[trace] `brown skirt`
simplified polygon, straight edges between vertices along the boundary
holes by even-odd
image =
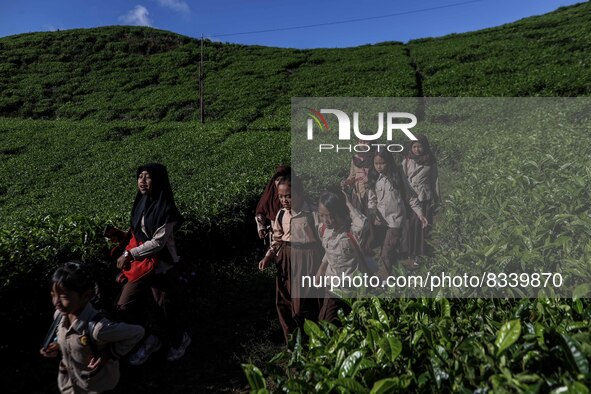
[[[330,295],[327,295],[324,299],[322,305],[319,316],[319,320],[327,321],[337,326],[342,325],[338,317],[338,310],[343,309],[344,313],[348,314],[351,310],[350,306],[340,299]]]
[[[276,306],[280,324],[283,330],[287,344],[289,335],[298,327],[303,327],[305,319],[317,321],[320,307],[320,301],[318,295],[319,289],[302,287],[302,275],[315,275],[318,271],[322,257],[322,252],[319,245],[303,248],[293,248],[285,243],[280,249],[276,259],[277,276],[276,281]]]
[[[427,241],[428,241],[434,218],[434,205],[432,200],[427,200],[420,202],[421,209],[425,215],[429,223],[428,227],[424,229],[416,213],[412,212],[409,222],[408,245],[408,254],[411,259],[418,256],[427,256],[431,254],[431,248]]]

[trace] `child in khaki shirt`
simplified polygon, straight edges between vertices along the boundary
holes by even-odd
[[[55,318],[60,320],[57,329],[57,341],[39,351],[44,357],[56,357],[59,350],[62,355],[58,376],[58,386],[61,393],[98,393],[113,389],[119,381],[119,358],[127,353],[140,341],[144,334],[144,330],[141,326],[122,323],[114,323],[102,317],[89,301],[92,296],[94,283],[83,264],[78,262],[69,262],[55,271],[52,277],[51,286],[52,301],[56,309]]]
[[[375,152],[374,159],[374,164],[369,174],[368,207],[368,216],[374,227],[374,240],[381,248],[377,276],[384,280],[390,275],[391,269],[397,258],[397,254],[403,254],[405,245],[399,245],[402,235],[403,224],[407,216],[405,205],[405,185],[396,165],[392,154],[386,151]],[[410,202],[413,211],[416,207],[417,201]],[[427,220],[421,216],[420,221]]]
[[[436,210],[440,202],[440,195],[438,174],[436,158],[430,147],[427,137],[422,134],[417,134],[417,140],[409,143],[408,153],[402,164],[403,171],[408,184],[408,196],[410,204],[413,208],[414,214],[410,214],[409,229],[409,242],[408,251],[414,268],[419,267],[419,256],[430,255],[430,246],[428,241]]]
[[[274,261],[277,269],[276,288],[276,306],[280,323],[287,344],[290,335],[297,328],[303,328],[305,319],[317,321],[319,309],[318,289],[306,288],[302,286],[302,277],[315,275],[319,268],[322,257],[322,249],[316,228],[316,218],[310,206],[303,197],[303,187],[299,178],[292,176],[280,177],[277,186],[278,196],[283,208],[278,212],[273,228],[273,240],[270,247],[265,256],[259,263],[259,269],[264,270]]]

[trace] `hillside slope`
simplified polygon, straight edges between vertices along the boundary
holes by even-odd
[[[410,52],[418,66],[423,83],[424,96],[591,96],[591,4],[587,2],[564,8],[542,16],[532,17],[499,27],[463,34],[452,35],[440,38],[413,41],[409,43]]]
[[[5,217],[26,217],[33,214],[111,214],[127,203],[116,190],[121,190],[133,168],[144,161],[162,160],[172,168],[183,205],[203,218],[255,197],[267,175],[279,161],[290,161],[285,131],[289,131],[290,97],[303,96],[463,96],[589,95],[591,91],[591,4],[585,3],[537,17],[472,33],[414,41],[406,45],[390,43],[353,48],[303,50],[245,46],[205,42],[205,126],[196,122],[199,113],[197,83],[199,51],[198,40],[163,31],[138,27],[112,27],[17,35],[0,39],[0,213]],[[236,135],[234,146],[244,146],[250,153],[260,140],[260,153],[230,169],[224,162],[223,140],[242,131],[267,134]],[[222,174],[237,172],[243,174],[232,181],[240,186],[211,188],[210,181],[220,177],[217,167]],[[77,189],[75,185],[99,172],[106,173],[94,190]],[[195,172],[193,168],[210,168],[207,176]],[[52,120],[58,123],[30,123],[29,119]],[[207,156],[203,152],[215,153],[221,156]],[[64,206],[64,197],[73,203]],[[207,201],[216,201],[210,210]]]
[[[11,117],[52,119],[151,120],[184,121],[195,120],[198,113],[198,80],[199,44],[197,40],[171,33],[142,27],[108,27],[19,35],[0,39],[0,83],[3,93],[0,103],[0,116]],[[232,119],[251,121],[273,113],[277,105],[288,106],[293,95],[372,95],[393,96],[414,94],[414,78],[401,44],[380,45],[345,49],[302,50],[221,44],[207,41],[204,46],[206,115],[209,120]]]
[[[52,310],[46,288],[47,275],[58,263],[75,257],[96,264],[105,258],[106,244],[100,232],[107,221],[126,227],[133,195],[135,167],[151,160],[168,165],[176,199],[187,221],[178,235],[179,247],[194,273],[187,288],[187,323],[195,341],[183,362],[161,366],[158,359],[140,369],[127,370],[117,392],[188,392],[241,391],[246,383],[239,366],[241,362],[265,363],[277,349],[272,273],[258,271],[251,208],[276,164],[290,162],[290,98],[294,96],[479,96],[590,95],[591,4],[585,3],[497,28],[440,38],[340,49],[299,50],[206,43],[206,124],[198,124],[197,72],[198,40],[147,28],[116,27],[18,35],[0,39],[0,271],[0,319],[11,322],[5,328],[12,343],[0,344],[0,351],[8,360],[0,375],[10,377],[7,392],[45,392],[53,388],[57,366],[40,359],[36,344]],[[590,308],[587,300],[455,300],[422,298],[391,302],[359,301],[343,335],[324,335],[332,329],[308,328],[326,348],[299,346],[288,369],[274,368],[275,386],[305,384],[324,375],[326,391],[340,389],[331,383],[350,372],[352,376],[339,382],[344,393],[364,383],[359,392],[367,392],[380,378],[385,392],[389,384],[411,392],[502,391],[548,392],[590,387],[588,367],[591,356]],[[477,135],[443,124],[428,131],[444,173],[454,175],[446,193],[446,210],[436,228],[437,252],[425,266],[462,274],[467,266],[496,271],[525,262],[545,271],[575,272],[577,280],[587,280],[591,266],[589,164],[589,107],[574,107],[564,111],[543,111],[551,119],[567,114],[574,121],[566,127],[539,128],[529,119],[519,119],[514,129],[490,123]],[[354,368],[339,368],[347,353]],[[104,272],[109,284],[114,274],[103,264]],[[326,344],[334,337],[338,351]],[[509,329],[512,340],[501,341]]]

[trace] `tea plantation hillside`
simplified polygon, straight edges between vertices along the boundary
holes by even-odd
[[[188,318],[195,349],[180,364],[166,365],[166,377],[154,379],[161,371],[157,362],[126,371],[118,392],[211,392],[244,390],[246,383],[240,364],[244,363],[250,387],[298,392],[436,392],[587,392],[591,384],[591,305],[584,298],[523,300],[447,299],[358,300],[352,314],[343,320],[344,330],[325,324],[306,324],[307,343],[295,339],[293,353],[281,352],[274,309],[272,273],[258,273],[252,214],[259,194],[276,165],[290,162],[290,97],[323,96],[427,96],[591,96],[591,4],[586,2],[544,15],[477,32],[417,40],[407,43],[389,42],[352,48],[301,50],[204,42],[206,123],[199,123],[198,77],[200,41],[173,33],[140,27],[113,27],[24,34],[0,39],[0,320],[12,322],[2,327],[3,337],[16,340],[0,342],[0,355],[16,361],[0,369],[0,376],[11,379],[10,392],[45,392],[53,384],[57,367],[38,358],[37,351],[52,309],[45,285],[48,273],[61,261],[75,257],[93,263],[110,284],[114,271],[102,264],[108,248],[100,232],[107,222],[126,227],[135,188],[135,168],[144,162],[159,161],[169,168],[176,200],[186,220],[177,239],[189,262]],[[516,130],[485,127],[480,135],[458,133],[446,125],[427,131],[437,153],[446,192],[444,208],[435,231],[436,251],[428,266],[462,272],[464,265],[487,269],[527,263],[549,270],[563,269],[591,282],[591,216],[589,111],[582,102],[561,112],[574,121],[561,129],[539,130],[527,119],[520,119]],[[347,169],[334,164],[336,181]]]
[[[408,46],[423,79],[423,95],[431,96],[591,96],[591,61],[589,55],[591,51],[590,6],[587,2],[578,5],[560,9],[555,12],[541,16],[528,18],[496,28],[487,29],[471,33],[452,35],[440,38],[411,41]]]

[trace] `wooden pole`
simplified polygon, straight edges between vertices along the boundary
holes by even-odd
[[[200,105],[200,121],[203,125],[204,121],[204,88],[203,73],[204,69],[203,60],[203,34],[201,34],[201,45],[200,58],[199,79],[199,83]]]

